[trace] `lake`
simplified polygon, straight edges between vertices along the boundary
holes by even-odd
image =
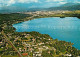
[[[28,32],[35,31],[39,32],[43,34],[48,34],[49,35],[54,39],[62,40],[65,41],[74,43],[73,47],[74,47],[80,50],[80,19],[79,19],[76,17],[68,17],[64,18],[54,17],[49,18],[51,17],[47,18],[38,18],[33,20],[22,22],[23,23],[14,24],[13,27],[15,27],[17,32]]]

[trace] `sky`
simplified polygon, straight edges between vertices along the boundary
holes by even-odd
[[[49,7],[52,7],[61,5],[67,3],[80,3],[80,0],[0,0],[0,9],[6,7],[18,7],[22,6],[23,7],[33,8],[42,7],[47,7],[45,8]]]

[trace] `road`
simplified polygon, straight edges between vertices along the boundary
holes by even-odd
[[[23,57],[21,54],[13,44],[8,38],[5,34],[3,30],[2,31],[1,33],[7,41],[17,53],[18,53],[19,57]]]

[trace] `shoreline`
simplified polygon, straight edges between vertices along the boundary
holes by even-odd
[[[26,22],[31,20],[34,20],[34,19],[40,19],[40,18],[34,18],[26,21],[19,22],[20,23]],[[55,17],[44,17],[44,18],[55,18]],[[58,41],[64,41],[64,40],[59,40],[57,39]],[[37,31],[31,31],[31,32],[37,32]],[[52,38],[50,35],[49,35],[53,40],[56,40]],[[15,27],[14,27],[15,28],[15,32],[17,32]],[[26,32],[21,32],[21,33],[26,33],[27,31]],[[75,44],[71,42],[73,44],[72,46],[74,47],[73,45]],[[60,18],[60,17],[56,17],[56,18]],[[12,24],[12,28],[14,24]],[[66,41],[66,42],[70,42],[70,41]],[[18,24],[18,23],[15,23],[15,24]],[[42,34],[42,33],[38,32],[39,33]],[[80,50],[79,48],[78,50]],[[74,17],[77,18],[77,17]],[[43,17],[42,18],[43,18]],[[66,17],[65,18],[66,18]],[[19,33],[20,33],[20,32]],[[47,34],[48,35],[48,34]],[[76,48],[77,49],[77,48]]]

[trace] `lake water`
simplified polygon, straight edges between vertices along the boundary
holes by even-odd
[[[80,49],[80,19],[79,19],[76,17],[68,17],[64,18],[54,17],[52,18],[40,18],[28,21],[16,24],[13,25],[13,27],[15,27],[17,32],[26,32],[24,31],[28,32],[35,31],[39,32],[43,34],[48,34],[49,35],[54,39],[62,40],[65,41],[74,43],[74,45],[73,46],[78,49]]]

